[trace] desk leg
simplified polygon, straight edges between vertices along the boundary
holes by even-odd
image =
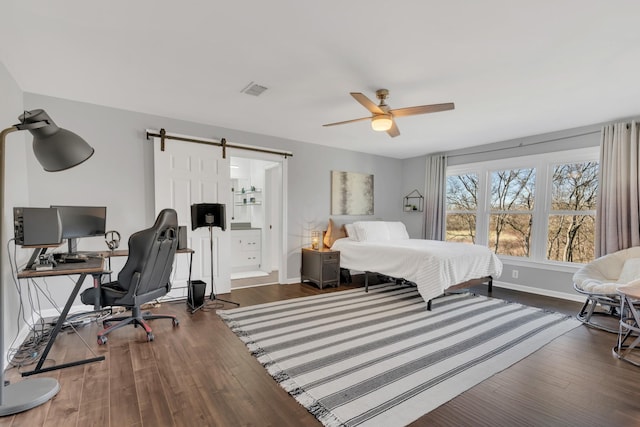
[[[193,256],[193,252],[190,253],[189,268],[188,283],[189,287],[191,285],[192,267]]]
[[[25,269],[31,269],[35,263],[38,259],[40,255],[45,253],[47,249],[45,248],[36,248],[32,253],[32,254],[29,260],[26,265]]]
[[[65,322],[69,311],[74,302],[83,283],[88,273],[83,273],[79,277],[73,290],[66,303],[64,308],[55,325],[48,342],[34,370],[22,373],[23,377],[64,368],[98,361],[105,360],[105,356],[100,356],[93,358],[57,365],[45,368],[42,367],[57,336]]]
[[[94,311],[98,312],[99,311],[101,310],[101,297],[100,293],[102,273],[98,273],[100,274],[93,274],[93,285],[95,290],[94,293]]]

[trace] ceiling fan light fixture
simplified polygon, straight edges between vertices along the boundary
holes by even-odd
[[[390,114],[380,114],[372,116],[372,129],[375,131],[387,131],[391,128],[393,123]]]

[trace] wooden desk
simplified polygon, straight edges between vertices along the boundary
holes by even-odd
[[[20,271],[17,276],[18,279],[32,279],[46,277],[70,275],[79,275],[74,287],[60,315],[57,320],[46,346],[34,370],[22,373],[22,376],[29,376],[35,374],[56,370],[68,367],[105,360],[105,356],[99,356],[91,358],[52,366],[44,368],[42,367],[46,359],[57,336],[65,322],[70,309],[77,296],[80,289],[87,275],[100,275],[104,273],[104,258],[99,256],[94,257],[89,257],[87,261],[82,263],[72,263],[66,264],[60,263],[51,270],[44,270],[39,271],[27,269]]]

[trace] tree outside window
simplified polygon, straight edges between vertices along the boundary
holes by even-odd
[[[446,195],[447,199],[446,230],[445,241],[451,241],[471,243],[476,243],[476,218],[478,206],[478,174],[474,173],[452,176],[447,177]]]
[[[484,245],[499,255],[519,258],[523,261],[550,263],[587,263],[595,258],[595,228],[596,200],[598,189],[598,146],[579,149],[540,154],[510,159],[499,159],[483,162],[455,165],[448,169],[446,193],[446,240]]]
[[[557,165],[553,168],[551,201],[548,223],[547,260],[587,263],[595,258],[595,220],[596,198],[598,186],[598,162],[588,162],[561,164]]]
[[[534,168],[515,169],[494,171],[490,174],[491,184],[489,227],[489,247],[497,254],[525,257],[530,257],[534,201],[534,195],[536,174]]]

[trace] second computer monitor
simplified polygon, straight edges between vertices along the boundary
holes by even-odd
[[[99,236],[104,236],[106,231],[106,207],[86,206],[70,206],[52,205],[51,208],[57,208],[60,216],[62,227],[62,238],[68,240],[69,244],[69,252],[75,252],[75,239],[86,237]]]

